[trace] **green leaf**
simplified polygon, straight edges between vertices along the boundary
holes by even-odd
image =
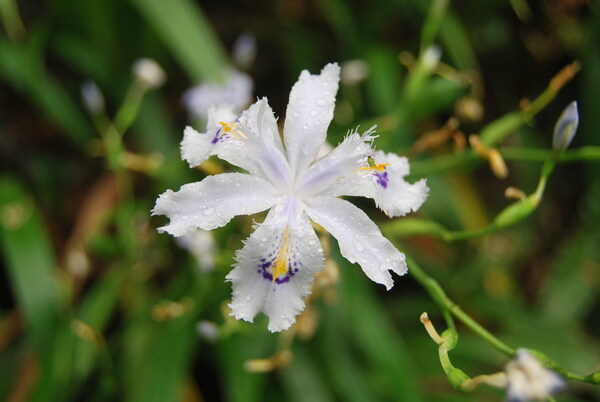
[[[57,325],[61,303],[58,290],[58,283],[55,268],[55,260],[49,239],[45,230],[40,216],[32,199],[17,180],[11,177],[0,177],[0,239],[5,262],[8,270],[8,275],[18,303],[25,317],[30,336],[38,355],[43,361]]]

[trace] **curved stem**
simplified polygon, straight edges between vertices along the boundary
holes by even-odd
[[[407,261],[409,268],[409,272],[429,294],[432,298],[440,307],[443,312],[450,313],[480,337],[485,340],[502,353],[511,357],[515,355],[516,349],[505,343],[479,324],[448,297],[443,289],[436,280],[426,274],[416,262],[408,256]],[[589,375],[585,376],[570,372],[551,359],[545,358],[542,362],[546,367],[559,372],[569,379],[594,384],[600,384],[600,372],[593,373]]]

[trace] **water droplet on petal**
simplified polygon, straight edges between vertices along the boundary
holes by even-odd
[[[362,251],[366,248],[365,247],[363,243],[357,240],[355,242],[354,240],[354,245],[357,251],[361,252]]]
[[[208,208],[206,208],[203,212],[203,214],[207,216],[213,214],[214,212],[214,208],[210,207]]]
[[[314,117],[315,116],[317,115],[317,111],[315,110],[311,110],[310,113],[310,115]]]
[[[319,106],[324,106],[328,103],[327,102],[324,98],[319,98],[318,100],[317,98],[316,104]]]

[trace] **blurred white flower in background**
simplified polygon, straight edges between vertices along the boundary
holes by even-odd
[[[253,83],[251,77],[247,74],[230,68],[225,75],[225,79],[222,83],[216,82],[206,82],[191,88],[184,93],[183,98],[183,102],[192,117],[206,121],[208,118],[208,111],[210,107],[221,105],[229,105],[234,112],[238,113],[244,109],[252,100]]]
[[[188,251],[196,260],[198,268],[203,272],[207,272],[213,270],[215,265],[215,258],[217,249],[215,240],[211,232],[199,229],[195,231],[176,238],[176,243],[182,248]]]
[[[564,380],[556,373],[547,369],[525,349],[518,349],[515,359],[506,364],[505,370],[507,379],[507,400],[511,402],[544,401],[552,394],[560,390],[564,387]]]

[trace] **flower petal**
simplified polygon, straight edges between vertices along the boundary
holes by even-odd
[[[289,165],[285,157],[281,140],[278,133],[276,120],[266,98],[259,100],[237,118],[232,113],[225,115],[222,108],[212,109],[208,127],[210,128],[206,134],[201,134],[190,128],[186,128],[181,146],[182,157],[190,162],[190,166],[194,166],[203,161],[210,155],[216,155],[220,158],[255,175],[268,180],[278,187],[288,187],[290,180]]]
[[[361,135],[356,132],[349,133],[341,143],[311,166],[298,180],[298,192],[307,198],[313,195],[326,191],[348,176],[354,177],[367,162],[367,157],[373,153],[370,143],[375,137],[371,135],[376,127],[373,127]]]
[[[166,232],[174,236],[180,236],[198,228],[208,230],[223,226],[236,215],[246,215],[256,213],[268,209],[276,203],[279,194],[269,183],[262,179],[251,175],[239,173],[225,173],[208,177],[201,181],[184,185],[176,192],[168,190],[159,197],[152,213],[169,216],[170,224],[157,229],[161,232]]]
[[[180,145],[182,159],[188,161],[190,167],[194,167],[200,164],[210,156],[216,154],[215,148],[219,142],[219,139],[222,134],[222,126],[219,122],[232,123],[236,120],[236,116],[229,105],[220,105],[211,107],[208,112],[208,121],[206,133],[200,133],[191,127],[186,127],[184,131],[184,137]]]
[[[277,206],[270,211],[267,217],[246,240],[243,248],[237,252],[235,268],[227,275],[227,280],[232,282],[233,299],[230,305],[234,317],[252,322],[257,313],[264,312],[269,318],[268,329],[273,332],[287,329],[295,322],[295,318],[304,308],[303,298],[309,294],[314,274],[322,269],[324,261],[323,252],[319,240],[306,215],[295,197],[289,196],[279,202]]]
[[[365,168],[358,170],[343,178],[320,194],[322,195],[345,196],[362,196],[374,199],[378,207],[390,217],[401,216],[418,209],[426,199],[429,191],[424,178],[411,185],[403,179],[410,171],[408,160],[395,154],[378,151],[374,153],[374,159],[377,164],[378,168]]]
[[[324,67],[319,75],[312,75],[306,70],[302,71],[297,82],[292,88],[286,114],[284,129],[284,139],[289,161],[294,173],[298,172],[310,165],[319,149],[325,140],[327,129],[332,119],[335,106],[335,98],[338,88],[340,68],[337,64],[329,64]]]
[[[341,254],[352,263],[358,263],[369,278],[375,282],[385,285],[388,290],[393,286],[393,280],[389,271],[392,271],[399,275],[404,275],[407,271],[404,254],[397,250],[381,233],[379,229],[362,210],[347,201],[332,197],[320,196],[311,198],[307,205],[306,210],[310,218],[322,226],[338,240]]]

